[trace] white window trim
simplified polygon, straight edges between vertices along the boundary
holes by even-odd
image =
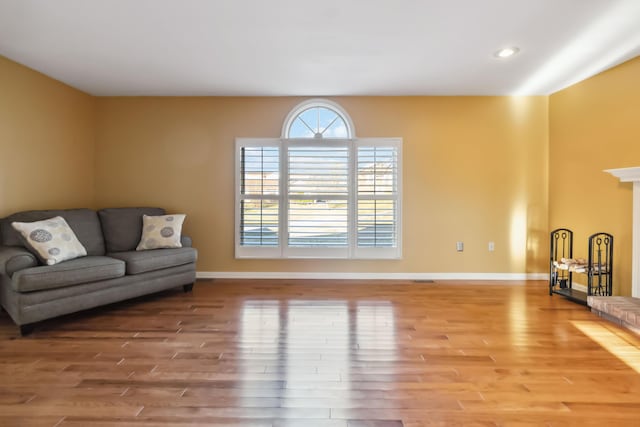
[[[281,134],[281,139],[289,139],[289,130],[296,118],[303,112],[308,109],[316,107],[324,107],[334,111],[342,118],[347,126],[347,139],[355,139],[356,137],[355,127],[348,113],[338,104],[330,100],[319,98],[314,98],[302,102],[295,106],[288,114],[283,123]],[[311,138],[302,138],[297,140],[307,141]],[[325,141],[329,139],[336,139],[334,138],[327,138],[322,140]]]
[[[235,257],[239,259],[249,258],[272,259],[282,258],[287,259],[301,258],[326,259],[402,259],[402,138],[324,139],[320,140],[308,139],[236,138],[235,159]],[[289,247],[287,243],[288,227],[288,180],[284,178],[288,173],[287,146],[296,145],[346,145],[349,149],[349,166],[350,180],[348,200],[348,244],[346,248],[309,248]],[[380,146],[394,146],[398,150],[397,169],[397,195],[388,197],[396,201],[396,247],[385,247],[365,248],[357,246],[357,149],[363,147]],[[278,147],[280,156],[279,173],[279,192],[278,196],[249,196],[245,197],[240,194],[241,174],[240,175],[241,148],[246,146]],[[262,199],[279,199],[279,243],[278,247],[253,247],[240,245],[240,231],[241,217],[240,201],[245,198]],[[368,196],[367,198],[386,198]]]
[[[240,167],[242,147],[277,147],[280,151],[280,163],[282,160],[281,140],[270,138],[236,138],[235,159],[235,186],[234,190],[235,196],[235,254],[236,258],[282,258],[281,248],[283,243],[282,236],[282,216],[280,212],[282,205],[282,164],[279,165],[279,179],[280,185],[278,197],[272,195],[267,196],[259,195],[244,196],[240,194],[241,183],[242,179]],[[279,243],[278,247],[262,247],[242,246],[240,236],[241,214],[241,199],[279,199]]]
[[[403,192],[402,181],[403,170],[402,161],[402,138],[363,138],[354,140],[352,150],[353,154],[357,152],[358,147],[388,147],[392,146],[396,148],[398,156],[397,161],[397,194],[394,196],[367,196],[359,198],[356,191],[357,187],[357,156],[353,156],[352,160],[353,164],[352,172],[352,184],[350,189],[353,193],[353,197],[350,197],[352,211],[350,211],[355,213],[349,215],[350,220],[354,221],[353,226],[349,228],[351,235],[349,240],[355,243],[349,247],[354,250],[350,255],[350,259],[402,259],[402,196]],[[361,199],[388,199],[396,201],[396,247],[389,248],[383,247],[365,248],[367,247],[357,247],[357,202]]]

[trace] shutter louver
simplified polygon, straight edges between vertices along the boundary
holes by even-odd
[[[275,147],[241,147],[240,196],[240,245],[260,247],[267,246],[276,248],[279,244],[279,149]]]
[[[382,146],[376,146],[370,147],[364,146],[357,149],[357,241],[358,247],[397,247],[396,237],[398,182],[398,152],[396,147]]]

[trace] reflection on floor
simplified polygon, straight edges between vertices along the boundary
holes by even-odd
[[[257,371],[267,374],[274,374],[285,382],[283,387],[276,383],[269,396],[281,398],[281,404],[295,397],[287,394],[287,390],[298,390],[313,382],[326,381],[335,382],[337,396],[342,402],[349,397],[351,373],[364,374],[372,368],[372,362],[367,356],[372,354],[391,367],[391,375],[396,349],[393,306],[390,301],[353,301],[335,300],[321,301],[294,299],[285,301],[269,300],[248,300],[243,302],[240,342],[243,365],[241,369],[249,380]]]

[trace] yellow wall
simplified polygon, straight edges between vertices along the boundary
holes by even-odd
[[[620,182],[609,174],[601,172],[605,169],[640,166],[640,57],[612,69],[550,96],[550,167],[549,220],[551,229],[563,226],[574,230],[574,256],[587,256],[587,237],[594,232],[606,231],[614,235],[614,294],[631,295],[632,184]]]
[[[158,205],[189,214],[185,226],[200,251],[199,271],[358,272],[495,272],[514,273],[546,271],[548,124],[547,97],[356,97],[334,98],[352,116],[359,137],[398,136],[404,139],[404,172],[403,259],[384,261],[234,260],[234,137],[278,137],[286,114],[304,98],[205,98],[98,98],[97,103],[96,174],[96,196],[98,206]],[[465,253],[455,253],[456,240],[465,241]],[[486,246],[491,239],[497,244],[495,252],[489,253]]]
[[[287,112],[304,98],[94,98],[6,59],[0,57],[0,216],[24,209],[156,205],[187,213],[186,232],[192,235],[200,252],[199,271],[358,272],[416,273],[429,272],[465,272],[514,273],[546,271],[548,127],[548,97],[355,97],[335,98],[352,116],[358,136],[398,136],[404,139],[404,166],[403,259],[386,261],[234,260],[234,163],[234,137],[278,137]],[[465,242],[465,253],[454,252],[457,239]],[[488,241],[496,241],[496,252],[487,252]]]
[[[21,210],[32,209],[92,206],[94,202],[94,116],[95,98],[81,92],[0,56],[0,217]]]
[[[564,225],[576,231],[576,255],[586,254],[586,236],[598,230],[615,234],[615,294],[629,295],[631,274],[631,184],[622,184],[601,170],[640,165],[640,91],[638,58],[548,97],[351,97],[335,99],[352,115],[359,136],[399,136],[404,138],[404,259],[397,261],[363,261],[237,260],[233,258],[233,143],[235,136],[278,137],[284,117],[301,98],[94,98],[0,56],[0,216],[24,209],[83,206],[158,205],[189,214],[185,230],[193,236],[201,254],[199,271],[466,272],[546,272],[548,230]],[[454,251],[455,240],[465,241],[465,253]],[[496,241],[496,251],[490,254],[485,247],[490,240]]]

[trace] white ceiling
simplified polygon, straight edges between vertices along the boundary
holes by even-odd
[[[640,0],[178,0],[0,0],[0,54],[93,95],[238,95],[243,96],[420,95],[476,95],[549,94],[640,54]],[[519,46],[520,53],[507,61],[495,58],[492,53],[504,46]]]

